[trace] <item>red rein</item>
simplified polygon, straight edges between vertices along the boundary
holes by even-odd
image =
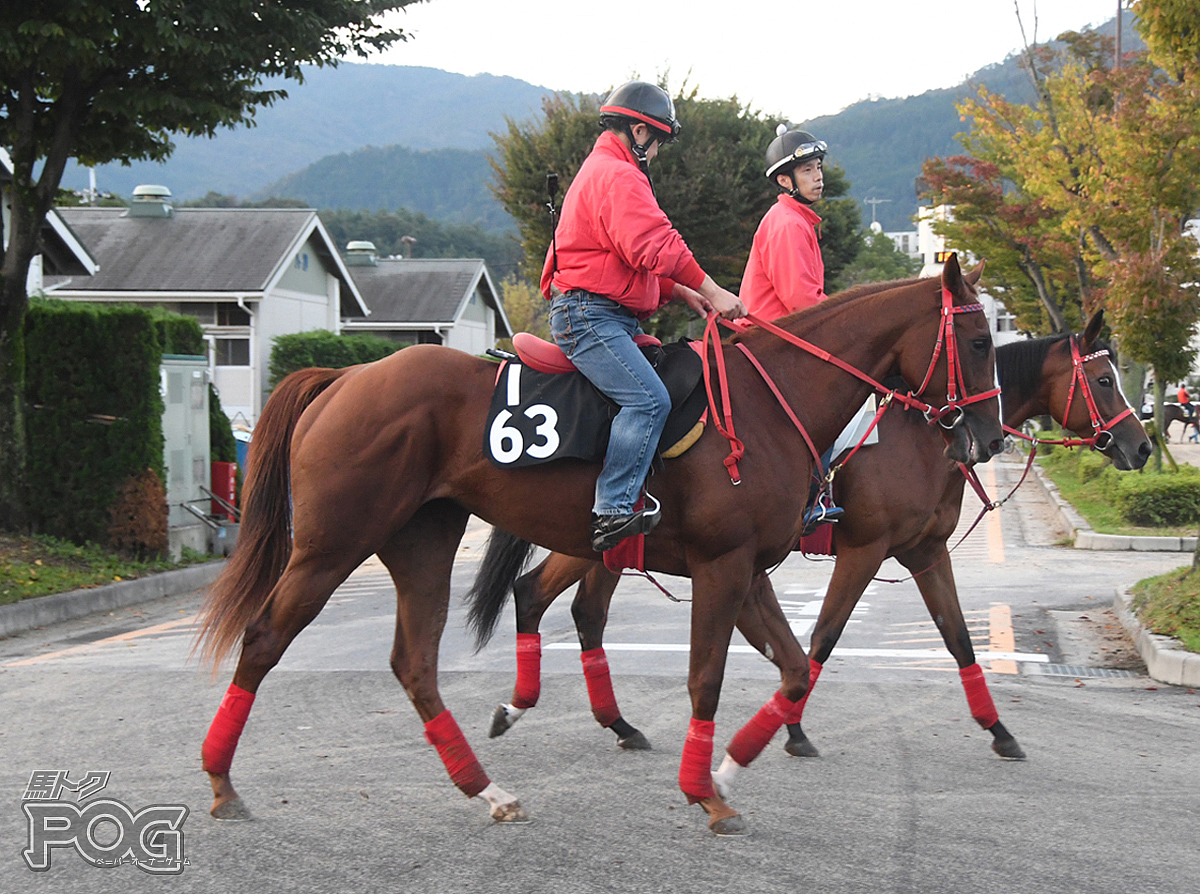
[[[922,384],[916,393],[923,393],[928,386],[942,351],[946,350],[948,369],[947,400],[945,407],[937,409],[913,396],[894,392],[864,373],[826,351],[764,319],[749,314],[747,320],[869,384],[878,391],[912,408],[921,410],[931,424],[961,411],[965,406],[997,396],[1000,392],[999,387],[960,399],[960,392],[965,394],[952,317],[958,313],[983,312],[982,304],[954,306],[952,293],[942,287],[942,319],[931,362]],[[718,317],[713,313],[708,319],[704,335],[704,375],[711,415],[718,430],[731,444],[731,452],[724,462],[735,485],[741,483],[737,463],[744,454],[744,445],[735,433],[724,358],[716,328]],[[807,432],[765,370],[742,343],[737,346],[753,364],[802,436],[819,465],[820,455]],[[715,358],[723,412],[718,408],[710,371],[708,346],[712,344]]]

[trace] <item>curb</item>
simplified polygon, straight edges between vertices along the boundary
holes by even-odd
[[[1152,678],[1160,682],[1192,688],[1200,688],[1200,654],[1183,649],[1174,638],[1152,633],[1143,626],[1132,611],[1130,593],[1117,589],[1114,600],[1114,608],[1120,620],[1130,635]]]
[[[1060,520],[1070,533],[1074,548],[1091,550],[1193,552],[1197,549],[1197,537],[1111,535],[1095,532],[1071,505],[1062,498],[1056,485],[1045,475],[1036,461],[1032,466],[1036,479],[1057,508]]]
[[[17,603],[0,606],[0,638],[36,628],[48,626],[101,611],[109,611],[167,596],[185,593],[208,586],[224,568],[225,562],[221,560],[93,588],[76,590],[27,599]]]

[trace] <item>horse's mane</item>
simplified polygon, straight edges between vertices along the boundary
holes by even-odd
[[[1013,395],[1020,401],[1033,395],[1040,387],[1045,359],[1052,348],[1070,337],[1070,333],[1062,333],[1036,339],[1022,340],[999,346],[995,350],[997,375],[1005,392]],[[1110,350],[1108,343],[1098,339],[1093,347],[1095,351]]]
[[[836,312],[844,304],[854,300],[888,290],[909,286],[937,279],[936,277],[914,277],[905,279],[873,283],[860,284],[828,296],[817,304],[781,317],[773,321],[779,327],[789,329],[792,322],[802,320],[816,322],[825,316]],[[748,331],[735,335],[730,341],[739,341],[749,336],[753,337],[764,333],[756,327]]]

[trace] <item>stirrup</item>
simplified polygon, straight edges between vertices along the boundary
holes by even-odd
[[[804,514],[803,521],[802,535],[807,536],[813,533],[819,525],[826,523],[835,523],[846,513],[844,509],[835,505],[826,506],[822,501],[818,501]]]

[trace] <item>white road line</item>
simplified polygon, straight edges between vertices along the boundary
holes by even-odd
[[[905,649],[836,648],[830,660],[844,657],[865,658],[926,658],[931,656],[951,659],[945,648]],[[687,644],[639,643],[607,643],[603,644],[606,651],[686,652],[691,648]],[[978,660],[1006,660],[1036,663],[1049,663],[1049,656],[1045,654],[995,651],[976,651]],[[543,650],[579,651],[580,647],[577,643],[563,642],[542,645]],[[746,645],[731,645],[728,651],[732,654],[759,654],[753,647]]]

